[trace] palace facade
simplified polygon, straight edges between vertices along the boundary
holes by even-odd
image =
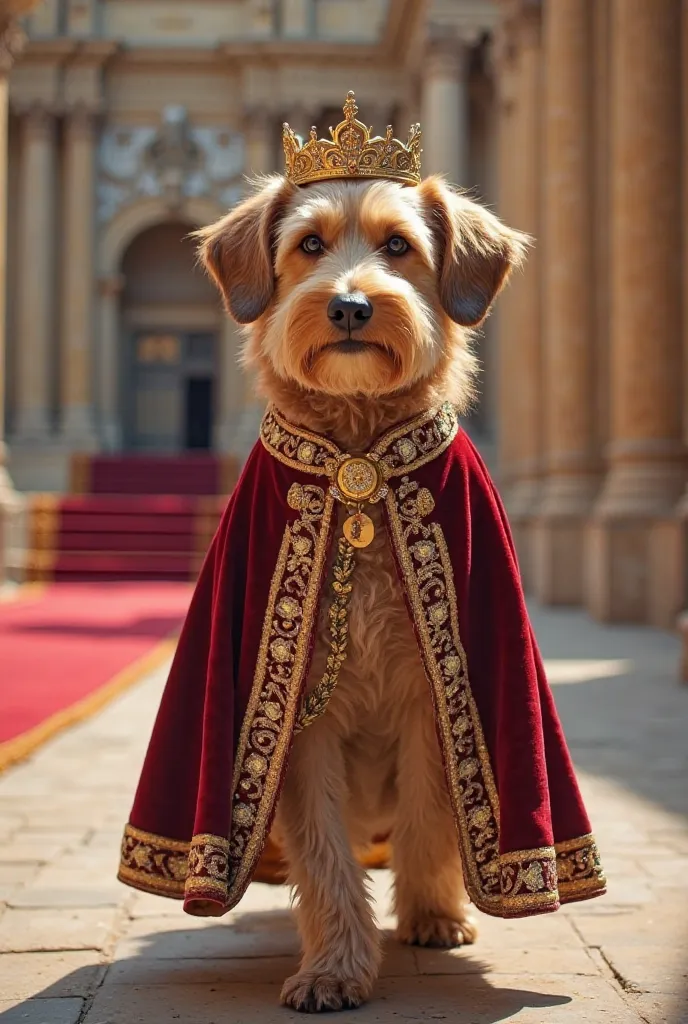
[[[677,0],[251,0],[45,0],[22,22],[27,38],[9,74],[5,397],[8,470],[17,492],[66,492],[74,456],[88,452],[175,453],[204,450],[243,459],[255,436],[261,409],[238,365],[239,333],[223,315],[212,287],[195,265],[190,231],[219,217],[243,195],[246,175],[281,169],[281,123],[287,119],[300,132],[338,122],[346,90],[354,88],[362,117],[381,131],[390,122],[402,138],[413,121],[423,123],[423,173],[441,171],[493,207],[510,224],[530,232],[536,239],[526,267],[508,288],[478,342],[484,368],[480,403],[466,424],[500,481],[527,586],[543,602],[582,605],[599,619],[673,624],[688,595],[688,557],[685,550],[686,316],[683,306],[688,264],[681,254],[688,163],[682,143],[688,98],[688,3]]]

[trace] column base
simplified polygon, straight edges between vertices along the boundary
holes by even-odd
[[[69,490],[71,449],[55,439],[41,443],[27,442],[21,437],[13,437],[8,446],[8,467],[17,490],[23,492],[53,492],[64,493]]]
[[[123,434],[121,425],[119,421],[111,420],[103,420],[100,426],[100,447],[102,451],[109,453],[121,451],[123,444]]]
[[[16,536],[24,506],[24,501],[20,494],[14,489],[14,485],[5,465],[5,444],[0,440],[0,587],[9,578],[14,576],[10,568],[18,561],[17,543]]]
[[[596,517],[588,523],[585,535],[584,570],[585,606],[594,619],[604,622],[648,623],[650,614],[649,588],[650,584],[651,542],[654,519],[634,517]]]
[[[100,446],[95,428],[92,411],[89,407],[81,406],[70,406],[65,411],[59,436],[61,443],[75,451],[84,452],[93,452],[98,451]]]
[[[584,601],[584,543],[586,518],[579,516],[540,517],[534,521],[531,532],[532,581],[534,595],[540,603],[549,605],[580,606]]]
[[[533,556],[533,532],[536,515],[541,495],[541,482],[536,479],[519,481],[510,488],[504,496],[504,501],[517,555],[523,588],[527,593],[531,593],[534,587]]]
[[[235,418],[215,424],[213,428],[213,448],[219,454],[235,454],[235,443],[239,428]]]
[[[674,563],[681,553],[681,535],[672,525],[677,501],[682,491],[685,477],[682,463],[667,460],[654,463],[636,462],[622,463],[612,467],[586,532],[585,547],[585,604],[590,613],[600,621],[613,622],[668,624],[672,610],[679,601],[681,567]]]
[[[17,443],[29,445],[50,443],[52,432],[47,413],[43,410],[22,410],[18,413],[12,439]]]

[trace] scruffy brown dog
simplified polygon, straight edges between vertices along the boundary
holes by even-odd
[[[364,453],[383,429],[448,400],[465,412],[473,395],[476,363],[469,346],[470,328],[481,323],[512,268],[523,256],[527,239],[434,176],[411,189],[389,181],[323,183],[300,189],[281,176],[258,181],[254,194],[218,223],[201,232],[203,261],[223,293],[228,313],[247,328],[244,361],[257,375],[259,390],[291,422],[332,437],[345,452]],[[380,964],[379,938],[365,883],[351,846],[391,833],[398,936],[404,942],[446,947],[475,941],[476,927],[468,913],[460,860],[424,672],[383,528],[378,528],[370,546],[361,550],[350,608],[348,655],[326,713],[295,739],[276,823],[289,861],[303,948],[302,969],[283,986],[282,1001],[298,1010],[315,1011],[357,1006],[370,995]],[[328,645],[326,608],[321,617],[308,689],[322,677]],[[379,505],[369,513],[379,523]]]

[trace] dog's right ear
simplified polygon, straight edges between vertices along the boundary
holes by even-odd
[[[223,218],[214,224],[195,232],[195,237],[200,240],[199,257],[222,293],[227,311],[239,324],[247,324],[256,320],[264,313],[273,294],[275,283],[273,256],[276,227],[296,187],[281,176],[258,179],[254,192]]]

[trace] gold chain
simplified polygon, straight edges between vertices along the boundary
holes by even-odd
[[[348,609],[352,586],[351,578],[355,567],[355,549],[343,535],[338,542],[337,557],[333,569],[334,579],[332,585],[334,597],[329,609],[330,651],[327,658],[326,668],[321,680],[304,698],[295,727],[296,734],[311,724],[324,713],[337,683],[341,667],[346,659],[349,633],[348,622]]]

